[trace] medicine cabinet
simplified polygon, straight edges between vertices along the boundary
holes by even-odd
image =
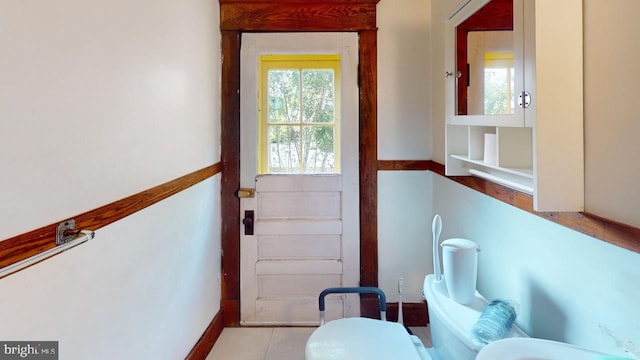
[[[525,42],[525,36],[531,37],[533,33],[532,11],[527,11],[528,18],[525,23],[524,0],[481,0],[470,2],[451,17],[447,23],[446,34],[446,102],[447,123],[458,125],[531,126],[534,116],[525,116],[526,109],[532,111],[536,106],[530,102],[535,92],[535,60],[533,42],[529,41]],[[530,46],[525,52],[525,43]]]
[[[446,176],[474,175],[533,196],[534,209],[538,211],[582,211],[584,202],[584,191],[582,103],[582,4],[580,0],[566,0],[559,5],[555,2],[527,0],[468,0],[448,18],[445,28],[445,56]]]

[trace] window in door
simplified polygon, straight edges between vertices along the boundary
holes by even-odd
[[[307,174],[340,173],[340,118],[340,55],[261,55],[259,59],[259,161],[259,174]]]

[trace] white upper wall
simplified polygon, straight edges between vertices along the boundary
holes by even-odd
[[[0,180],[1,217],[0,240],[59,221],[147,189],[219,161],[219,34],[215,12],[217,2],[205,0],[165,1],[136,0],[44,2],[31,0],[3,1],[0,16],[0,43],[3,51],[0,60],[0,167],[3,175]]]
[[[29,0],[2,1],[0,23],[0,241],[110,203],[220,161],[220,61],[219,10],[217,0],[111,0],[46,2]],[[0,340],[59,340],[61,359],[177,359],[186,357],[220,308],[220,174],[97,231],[95,239],[22,271],[0,279]]]
[[[382,160],[426,160],[431,158],[431,69],[430,0],[381,0],[377,7],[378,39],[378,158]],[[428,256],[428,243],[425,234],[428,230],[428,221],[424,221],[424,214],[431,214],[430,186],[425,171],[384,171],[378,173],[378,222],[379,286],[387,295],[390,302],[397,302],[398,281],[401,276],[404,282],[405,301],[418,302],[422,300],[421,293],[424,274],[430,269],[431,260]]]
[[[609,2],[604,2],[597,0],[584,0],[584,8],[585,112],[585,207],[588,212],[635,226],[640,228],[640,212],[637,207],[640,202],[640,192],[637,187],[640,182],[640,168],[638,164],[636,151],[640,129],[636,92],[640,77],[637,67],[640,62],[640,50],[637,46],[637,35],[640,31],[640,24],[637,20],[637,15],[640,11],[640,2],[633,0],[620,0]]]
[[[445,86],[445,66],[444,62],[445,46],[445,22],[453,11],[453,10],[460,6],[461,0],[451,1],[433,1],[428,0],[431,5],[431,52],[433,55],[431,58],[432,97],[431,98],[432,106],[431,110],[432,128],[431,136],[432,146],[432,160],[445,165],[445,96],[444,92]]]
[[[431,158],[431,110],[430,39],[430,0],[382,0],[377,7],[378,45],[378,158],[382,160],[388,159],[397,160],[423,160]]]

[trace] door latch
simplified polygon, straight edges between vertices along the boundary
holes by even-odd
[[[235,196],[239,198],[251,198],[255,197],[255,189],[251,188],[240,188],[235,192]]]
[[[245,216],[242,221],[244,225],[245,233],[245,235],[254,235],[254,217],[255,215],[254,210],[245,210]]]

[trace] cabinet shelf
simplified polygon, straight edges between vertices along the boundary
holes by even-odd
[[[451,154],[450,156],[455,159],[456,159],[476,165],[486,168],[496,170],[501,172],[523,177],[523,178],[533,180],[533,170],[526,168],[510,168],[502,167],[495,165],[489,164],[483,161],[470,159],[467,154]]]
[[[502,185],[530,195],[534,194],[533,183],[533,170],[526,168],[507,168],[489,164],[483,161],[470,159],[467,154],[450,154],[451,158],[463,162],[463,167],[467,173]]]

